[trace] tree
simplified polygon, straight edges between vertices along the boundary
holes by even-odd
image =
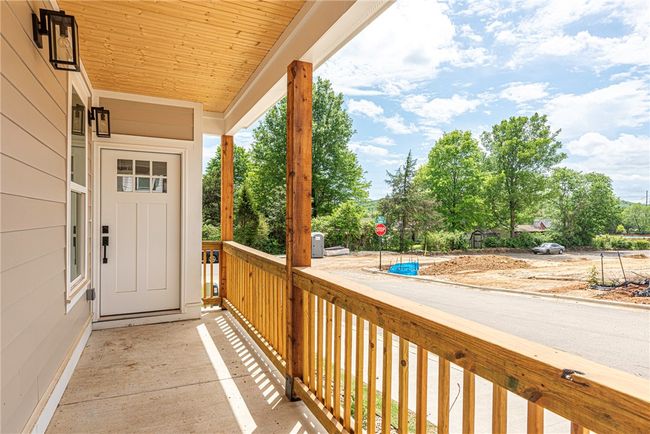
[[[202,189],[203,213],[203,223],[214,226],[220,226],[221,182],[221,147],[217,146],[215,155],[209,160],[203,175]],[[234,150],[234,179],[235,195],[244,181],[248,172],[249,162],[248,154],[244,148],[235,145]]]
[[[363,234],[364,220],[367,218],[365,209],[355,201],[349,200],[337,206],[330,216],[322,216],[315,218],[313,224],[314,230],[320,231],[325,233],[328,245],[344,245],[349,248],[354,249],[358,248]]]
[[[252,196],[246,182],[240,189],[238,194],[234,219],[234,240],[240,243],[254,248],[263,249],[268,235],[268,229],[263,217],[257,210],[254,205]]]
[[[410,150],[403,166],[401,166],[393,173],[387,171],[387,176],[386,183],[390,186],[391,192],[380,202],[380,210],[386,216],[388,224],[397,230],[398,234],[399,246],[399,251],[405,251],[407,246],[407,232],[411,232],[411,240],[415,242],[415,231],[413,225],[415,220],[414,216],[420,213],[424,203],[424,195],[419,185],[415,180],[417,160],[412,158],[412,154]]]
[[[357,160],[356,156],[348,147],[348,143],[353,133],[352,122],[343,105],[343,94],[335,94],[329,81],[318,78],[313,89],[312,162],[312,217],[330,214],[340,204],[349,200],[361,200],[367,196],[368,183],[364,181],[362,169]],[[252,168],[250,178],[252,192],[259,209],[268,219],[272,236],[280,246],[284,244],[285,231],[284,224],[285,213],[286,161],[286,99],[283,99],[269,110],[259,125],[254,131],[254,141],[251,151]]]
[[[650,233],[650,206],[645,205],[638,203],[634,203],[626,206],[622,211],[622,220],[623,224],[630,232],[643,233]]]
[[[578,245],[588,245],[594,236],[599,234],[616,231],[620,218],[620,211],[619,202],[614,194],[611,184],[611,180],[605,175],[598,173],[583,173],[565,168],[555,169],[550,179],[550,200],[553,218],[555,222],[555,228],[567,243]]]
[[[476,140],[472,138],[471,132],[455,130],[443,135],[435,144],[429,153],[427,164],[422,168],[425,187],[431,194],[435,202],[436,210],[442,215],[445,228],[452,231],[462,230],[463,231],[474,228],[482,223],[483,209],[482,191],[483,187],[483,170],[484,156]]]
[[[530,210],[533,205],[539,203],[545,191],[545,177],[552,168],[567,156],[560,151],[562,145],[557,139],[560,130],[552,132],[548,124],[546,116],[535,113],[532,117],[512,117],[493,126],[491,131],[483,133],[481,137],[482,144],[488,152],[487,165],[492,177],[490,186],[497,191],[492,193],[492,197],[500,199],[494,205],[499,221],[507,221],[511,237],[514,236],[514,229],[519,220],[520,215]]]

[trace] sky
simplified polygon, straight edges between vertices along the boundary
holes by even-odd
[[[552,130],[561,129],[559,138],[568,157],[561,165],[584,172],[595,171],[611,176],[616,194],[624,200],[643,202],[650,185],[650,0],[512,0],[428,1],[398,0],[314,73],[332,81],[335,91],[344,93],[346,106],[356,131],[350,143],[366,173],[372,199],[382,198],[387,193],[386,172],[398,169],[410,149],[420,165],[425,163],[429,150],[444,132],[459,129],[471,131],[476,138],[504,118],[536,113],[547,114]],[[253,126],[235,135],[235,143],[247,147],[251,145]],[[204,143],[204,162],[214,154],[217,139],[211,138]]]

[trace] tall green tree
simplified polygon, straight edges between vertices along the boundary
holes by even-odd
[[[216,153],[208,162],[203,176],[202,189],[202,197],[203,223],[207,225],[216,226],[220,225],[221,182],[221,147],[217,146]],[[235,196],[246,178],[249,166],[249,160],[247,152],[243,147],[235,146],[234,151],[234,178]]]
[[[566,243],[577,245],[588,245],[595,235],[615,231],[617,226],[621,219],[619,201],[613,191],[610,179],[605,175],[598,173],[583,173],[565,168],[559,168],[554,170],[549,180],[550,194],[549,196],[554,224],[554,229],[560,233]]]
[[[353,200],[349,200],[337,206],[331,214],[327,216],[321,216],[314,219],[313,224],[314,230],[324,232],[326,241],[328,245],[344,245],[350,249],[354,249],[358,248],[362,235],[364,219],[367,219],[367,214],[365,209],[359,204]]]
[[[336,206],[351,199],[360,200],[366,197],[369,184],[364,180],[364,173],[355,155],[347,146],[354,132],[351,119],[344,107],[343,95],[335,93],[329,81],[318,78],[313,87],[312,166],[312,216],[316,217],[332,213]],[[260,210],[267,218],[272,236],[280,246],[284,244],[285,229],[286,145],[286,99],[283,99],[268,111],[254,132],[254,141],[251,151],[252,166],[250,176],[252,193]]]
[[[637,233],[650,233],[650,206],[645,205],[638,203],[634,203],[626,206],[622,211],[622,223],[629,231]]]
[[[548,124],[546,116],[535,113],[532,117],[512,117],[493,126],[491,131],[482,133],[481,141],[488,153],[487,164],[491,176],[490,185],[494,190],[489,196],[498,201],[493,205],[497,220],[506,223],[512,238],[514,230],[521,216],[541,201],[545,191],[545,178],[553,167],[567,157],[561,150],[561,144],[557,139],[559,130],[553,132]]]
[[[483,173],[484,155],[470,131],[463,131],[455,130],[445,134],[437,141],[429,152],[427,164],[422,168],[423,180],[425,187],[431,194],[434,200],[436,209],[442,217],[446,229],[454,231],[471,229],[483,223],[483,187],[484,177]]]
[[[425,201],[423,192],[415,178],[417,160],[412,157],[410,150],[404,163],[393,173],[387,171],[387,175],[386,182],[390,188],[390,193],[380,202],[380,211],[386,216],[389,226],[398,233],[399,251],[406,251],[408,241],[415,241],[416,232],[414,226],[416,221],[415,216],[421,213],[422,208]]]
[[[254,203],[253,198],[247,183],[244,183],[237,194],[237,198],[234,219],[234,240],[245,245],[259,249],[264,249],[266,246],[266,242],[268,234],[268,228],[263,217],[257,210]]]

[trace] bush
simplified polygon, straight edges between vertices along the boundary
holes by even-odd
[[[203,223],[202,228],[202,240],[216,241],[221,239],[220,227],[211,224]]]
[[[448,252],[452,250],[467,250],[469,247],[469,243],[468,236],[464,233],[460,231],[451,232],[441,231],[437,231],[433,232],[427,232],[424,237],[424,243],[428,251],[433,251]]]
[[[554,233],[522,233],[514,237],[489,237],[484,240],[483,247],[488,248],[497,248],[501,247],[519,249],[529,249],[546,242],[558,242]]]
[[[635,239],[625,238],[621,236],[606,234],[595,236],[592,241],[592,246],[597,249],[604,250],[643,250],[650,249],[650,240],[644,239]]]

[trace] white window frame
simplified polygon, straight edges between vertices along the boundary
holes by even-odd
[[[90,153],[90,137],[92,133],[92,126],[87,123],[87,112],[89,108],[91,93],[80,74],[68,74],[67,121],[67,153],[66,164],[67,172],[66,176],[67,184],[66,217],[66,270],[65,274],[66,284],[66,312],[69,312],[82,297],[91,280],[89,253],[89,237],[91,229],[91,216],[89,210],[88,186],[90,178],[89,173],[90,166],[88,162]],[[85,122],[85,130],[86,150],[84,162],[85,168],[85,186],[73,182],[71,178],[72,162],[72,136],[71,132],[72,120],[72,96],[73,88],[84,103],[86,109]],[[73,192],[83,194],[84,220],[82,263],[82,268],[78,277],[71,282],[71,265],[70,258],[71,244],[70,240],[71,232],[71,200]]]

